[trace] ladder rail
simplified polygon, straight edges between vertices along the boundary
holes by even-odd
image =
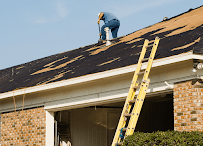
[[[130,115],[130,119],[125,133],[125,136],[133,134],[137,121],[139,117],[139,114],[141,110],[149,84],[150,80],[148,78],[149,74],[153,61],[158,45],[159,41],[159,39],[160,38],[156,37],[153,46],[152,44],[153,47],[151,51],[150,57],[148,58],[148,62],[147,67],[145,71],[143,76],[143,80],[140,86],[138,96],[137,94],[137,99],[134,106],[132,110],[131,115],[129,114],[130,110],[131,110],[132,106],[129,101],[131,101],[135,99],[135,89],[134,87],[139,85],[139,83],[137,81],[140,70],[141,70],[142,62],[144,59],[146,52],[147,48],[152,45],[147,45],[149,44],[149,40],[146,39],[143,46],[137,66],[136,70],[133,77],[129,91],[123,109],[114,137],[112,144],[112,146],[114,146],[118,143],[121,143],[121,138],[119,137],[120,133],[120,129],[125,127],[126,125],[126,119],[125,115],[129,116]]]
[[[131,108],[132,105],[127,102],[129,100],[133,100],[134,96],[135,96],[135,92],[134,91],[133,86],[138,86],[137,80],[138,78],[138,74],[136,73],[139,73],[141,69],[142,59],[144,59],[144,57],[147,49],[146,45],[147,47],[149,43],[149,40],[146,39],[143,46],[140,56],[139,60],[138,61],[137,67],[135,72],[133,78],[130,89],[129,90],[127,98],[125,103],[124,106],[122,113],[120,117],[119,123],[117,127],[116,132],[114,136],[113,143],[112,141],[112,146],[115,146],[115,143],[118,143],[122,140],[119,137],[120,133],[120,129],[121,127],[125,127],[126,121],[124,116],[123,115],[127,112],[125,111],[129,112]]]
[[[142,83],[145,85],[141,85],[144,87],[142,88],[141,88],[137,97],[140,100],[136,101],[136,102],[134,107],[132,111],[132,112],[128,126],[127,131],[126,129],[125,137],[129,135],[132,135],[135,129],[135,127],[137,123],[141,110],[142,106],[144,102],[144,98],[142,98],[146,95],[146,91],[148,87],[146,87],[150,84],[148,83]]]
[[[129,125],[125,134],[126,136],[131,135],[132,135],[135,129],[140,113],[145,97],[147,90],[148,89],[150,80],[148,78],[153,62],[154,57],[158,46],[159,40],[159,38],[156,38],[150,55],[147,67],[145,73],[143,77],[143,81],[147,81],[146,80],[149,82],[142,82],[141,86],[144,88],[140,88],[140,90],[137,97],[140,100],[136,102],[134,107],[132,111],[131,117],[128,125]]]

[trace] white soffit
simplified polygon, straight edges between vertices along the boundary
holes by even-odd
[[[30,93],[42,91],[50,89],[77,84],[100,79],[114,76],[128,73],[133,72],[134,72],[137,66],[137,64],[133,65],[132,65],[124,67],[106,71],[92,74],[78,77],[61,81],[51,83],[43,85],[39,85],[22,89],[11,91],[5,93],[1,93],[0,95],[0,99],[8,98],[9,97],[21,95]],[[193,59],[198,59],[203,60],[203,55],[195,54],[191,53],[193,52],[187,52],[189,53],[185,53],[169,57],[158,59],[153,61],[153,63],[152,67],[156,67],[166,65],[183,61]],[[144,63],[143,65],[143,69],[146,68],[147,63]]]

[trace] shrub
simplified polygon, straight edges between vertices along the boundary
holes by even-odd
[[[138,132],[134,132],[134,134],[125,138],[124,142],[122,146],[181,146],[188,146],[186,145],[195,146],[203,146],[203,132],[193,131],[194,132],[190,132],[182,131],[184,132],[174,131],[164,131],[166,132],[160,131],[156,131],[158,132],[148,133]]]

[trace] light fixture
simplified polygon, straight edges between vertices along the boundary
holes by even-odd
[[[203,69],[203,64],[202,63],[198,63],[197,68],[199,69]]]
[[[193,67],[192,72],[197,72],[197,66],[199,63],[198,59],[193,59]]]

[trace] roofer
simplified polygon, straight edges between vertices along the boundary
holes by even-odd
[[[100,20],[103,20],[105,24],[102,26],[100,35],[102,38],[102,40],[106,40],[106,31],[105,33],[104,28],[109,27],[109,29],[111,29],[113,39],[114,38],[118,37],[117,36],[118,31],[120,24],[120,22],[114,14],[107,12],[100,12],[98,15],[99,18],[98,19],[97,23],[100,24]]]

